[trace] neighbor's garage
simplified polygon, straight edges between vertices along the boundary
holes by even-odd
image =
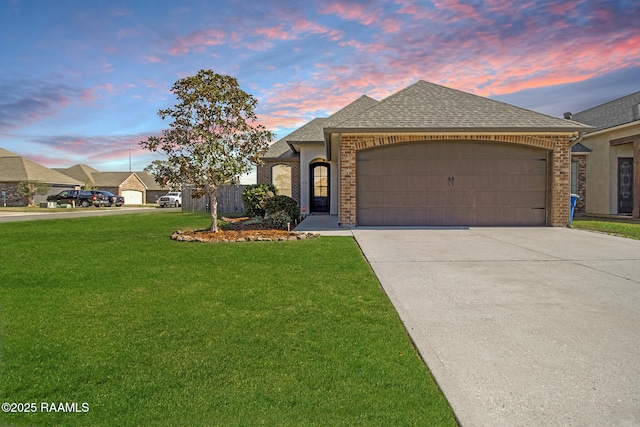
[[[129,190],[126,190],[122,191],[122,196],[124,196],[126,205],[139,205],[143,204],[143,194],[141,191]]]
[[[357,184],[356,205],[357,222],[359,226],[422,226],[546,226],[548,151],[524,145],[478,141],[433,142],[396,144],[357,151],[356,180]]]

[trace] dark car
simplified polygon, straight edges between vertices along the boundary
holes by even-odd
[[[108,191],[100,190],[96,190],[95,193],[98,193],[102,195],[107,198],[108,202],[107,207],[114,206],[120,207],[121,206],[125,203],[125,198],[122,196],[115,195],[112,193]]]
[[[65,190],[57,194],[53,195],[47,197],[47,201],[54,201],[60,204],[73,204],[84,207],[94,206],[98,207],[105,206],[109,203],[107,197],[94,191],[84,190]]]

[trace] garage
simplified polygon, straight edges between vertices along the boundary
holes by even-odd
[[[123,190],[121,195],[125,197],[125,204],[128,205],[139,205],[143,204],[143,194],[141,191],[129,190]]]
[[[543,226],[547,224],[547,182],[550,151],[540,148],[517,144],[467,140],[451,140],[392,144],[358,151],[356,157],[356,201],[357,224],[363,226]]]

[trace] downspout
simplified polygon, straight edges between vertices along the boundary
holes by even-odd
[[[570,143],[570,147],[571,147],[579,143],[583,140],[585,133],[584,131],[580,131],[579,130],[578,135],[575,139],[569,141]]]

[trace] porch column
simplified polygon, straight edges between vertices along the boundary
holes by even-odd
[[[338,219],[340,226],[355,226],[357,221],[356,216],[356,143],[354,139],[348,138],[343,138],[340,145],[340,184],[339,195],[340,201],[339,206]]]
[[[552,195],[551,216],[551,226],[561,226],[565,227],[569,226],[570,202],[571,160],[570,145],[568,139],[558,139],[553,153],[553,169],[552,174],[553,180],[551,188]]]

